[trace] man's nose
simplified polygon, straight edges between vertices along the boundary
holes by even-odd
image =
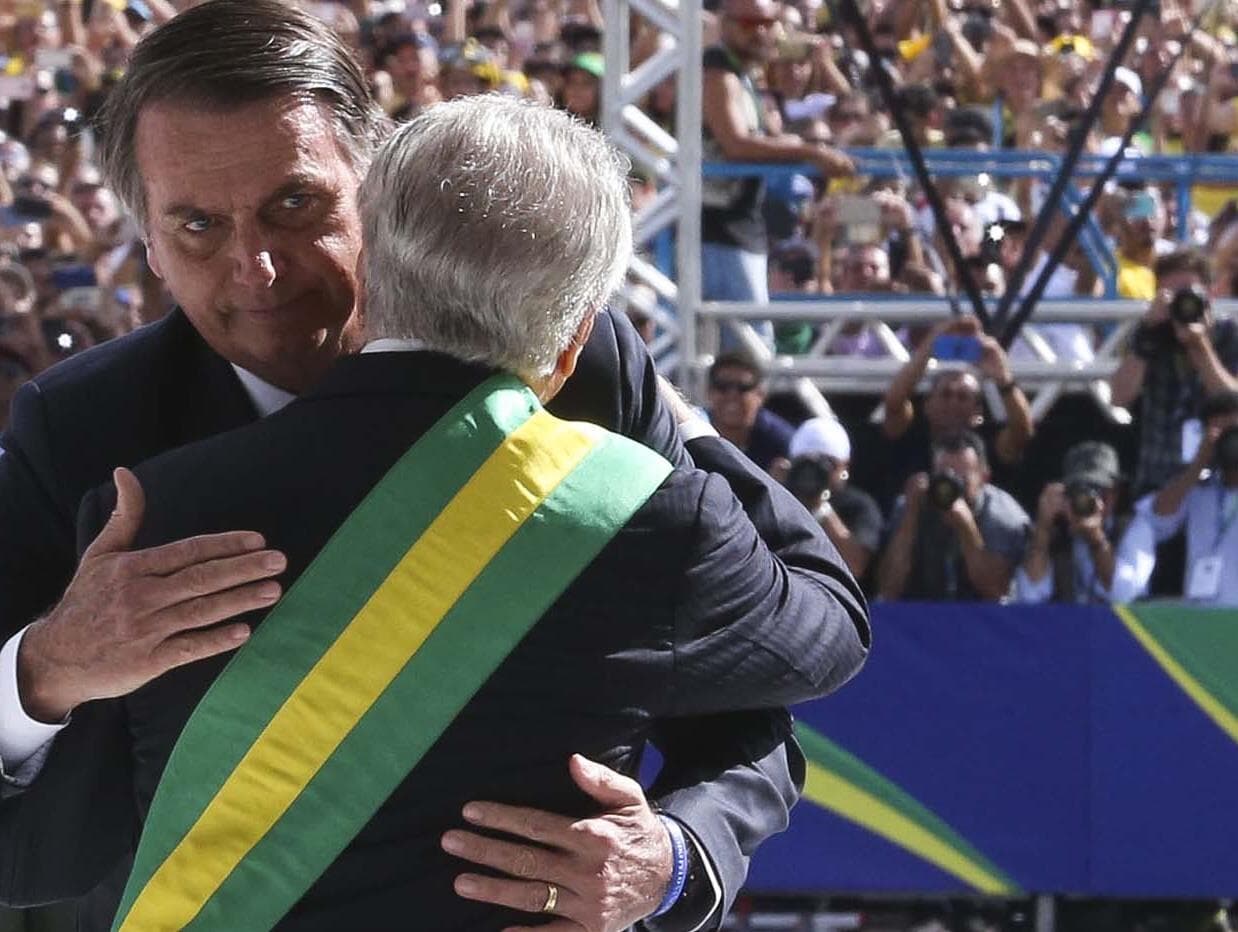
[[[235,278],[238,284],[246,287],[266,289],[274,285],[278,274],[270,242],[250,231],[238,231],[234,248]]]

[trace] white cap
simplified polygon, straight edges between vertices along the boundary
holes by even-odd
[[[1136,97],[1142,98],[1143,94],[1143,87],[1141,78],[1135,72],[1129,68],[1124,66],[1120,66],[1114,70],[1114,81],[1125,86],[1134,93]]]
[[[806,421],[798,427],[789,444],[789,453],[791,458],[807,455],[824,455],[838,461],[849,461],[851,454],[851,444],[845,429],[838,420],[832,417],[816,417]]]

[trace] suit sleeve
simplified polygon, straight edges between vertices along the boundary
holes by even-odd
[[[655,739],[665,761],[650,794],[660,807],[687,825],[707,852],[721,886],[721,904],[708,917],[690,907],[701,902],[701,895],[688,896],[660,920],[645,923],[653,932],[683,932],[700,927],[716,930],[745,880],[750,856],[765,839],[785,829],[804,782],[804,757],[791,732],[791,716],[783,709],[773,708],[662,720]],[[703,501],[724,510],[710,522],[709,538],[714,546],[738,526],[745,529],[742,544],[714,553],[721,574],[764,548],[763,566],[776,575],[782,557],[790,587],[807,590],[811,600],[822,604],[813,619],[806,619],[806,628],[828,634],[839,654],[821,683],[823,690],[838,685],[859,667],[869,644],[867,609],[861,592],[832,545],[796,500],[724,441],[704,437],[687,445],[699,467],[715,472]],[[710,584],[703,581],[695,592],[708,596]],[[795,610],[784,602],[781,611]]]
[[[122,704],[118,701],[98,701],[85,704],[74,711],[71,721],[57,736],[39,774],[25,791],[0,802],[0,902],[13,906],[29,906],[87,895],[130,853],[136,841],[138,821],[132,796],[131,762]],[[83,502],[83,539],[90,540],[101,527],[104,519],[93,492]]]
[[[863,664],[870,642],[867,607],[858,586],[820,527],[794,499],[722,439],[702,438],[692,447],[699,466],[712,470],[700,483],[694,549],[688,557],[676,614],[672,715],[701,715],[729,709],[789,705],[824,695],[846,682]]]
[[[691,465],[671,412],[658,394],[656,369],[645,345],[625,315],[607,309],[598,315],[591,335],[578,360],[576,371],[549,405],[550,412],[564,419],[589,421],[635,440],[659,453],[674,465],[684,467]]]
[[[42,395],[37,386],[29,383],[19,391],[13,403],[9,429],[0,440],[0,622],[0,642],[4,642],[51,607],[59,599],[75,568],[73,512],[53,494],[56,483],[51,433],[47,422]]]

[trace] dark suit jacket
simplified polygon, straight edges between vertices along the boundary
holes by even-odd
[[[132,465],[161,452],[253,421],[255,412],[230,366],[207,346],[180,312],[56,367],[19,392],[0,459],[0,638],[6,638],[57,601],[76,564],[73,520],[82,494],[108,477],[114,465]],[[132,847],[137,834],[127,796],[110,796],[113,786],[89,783],[90,773],[128,765],[125,749],[107,741],[109,709],[93,703],[76,711],[73,726],[61,734],[34,790],[0,804],[0,902],[23,905],[85,895]],[[662,743],[666,760],[652,797],[694,830],[720,873],[727,902],[735,896],[746,872],[747,857],[763,839],[782,828],[802,780],[802,758],[789,733],[786,713],[763,712],[667,722]],[[671,419],[657,400],[647,356],[623,316],[603,315],[593,333],[576,374],[553,407],[561,416],[588,419],[646,442],[670,458],[682,457]],[[777,534],[778,523],[759,483],[740,490],[746,506],[766,534]],[[51,798],[68,837],[55,833],[36,803]],[[100,896],[103,914],[115,906],[115,883]],[[85,927],[104,926],[86,906]],[[79,792],[83,781],[92,786],[89,795]]]
[[[678,469],[568,589],[470,702],[408,778],[282,923],[288,930],[392,929],[497,930],[522,920],[518,914],[462,900],[452,890],[452,878],[463,866],[439,850],[439,839],[468,799],[491,798],[582,816],[594,811],[567,776],[565,761],[575,749],[631,775],[660,721],[793,703],[825,693],[852,676],[864,659],[867,631],[862,601],[817,525],[803,509],[786,507],[776,556],[761,541],[724,477],[762,484],[772,499],[787,495],[728,445],[715,441],[696,445],[712,472]],[[147,496],[148,517],[138,542],[142,547],[237,526],[257,530],[289,557],[289,586],[341,523],[409,445],[489,373],[432,353],[385,353],[346,358],[306,397],[263,422],[162,455],[137,469]],[[191,711],[227,660],[218,658],[168,673],[120,701],[114,740],[130,744],[133,767],[102,775],[101,782],[130,780],[139,815],[144,815],[174,743]],[[103,525],[113,504],[109,491],[87,496],[82,507],[83,545]]]

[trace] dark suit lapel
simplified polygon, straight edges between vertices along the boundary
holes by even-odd
[[[248,424],[257,418],[257,411],[232,367],[202,339],[178,307],[172,313],[168,322],[172,351],[165,355],[167,363],[158,400],[160,432],[164,450],[176,447]]]

